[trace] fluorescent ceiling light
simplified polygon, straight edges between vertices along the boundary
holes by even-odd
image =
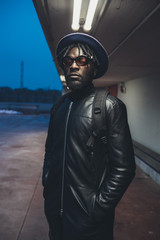
[[[72,26],[71,26],[73,30],[78,30],[80,26],[79,25],[79,21],[81,8],[82,0],[74,0],[73,9],[73,15]]]
[[[98,2],[98,0],[90,0],[90,1],[89,5],[86,19],[84,27],[84,30],[89,31],[91,28],[92,27],[92,23],[95,12]]]

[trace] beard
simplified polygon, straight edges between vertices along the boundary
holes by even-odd
[[[86,81],[85,81],[81,78],[71,79],[73,78],[67,78],[66,81],[67,87],[72,91],[78,91],[82,90],[87,87],[91,85],[92,84],[92,80]]]

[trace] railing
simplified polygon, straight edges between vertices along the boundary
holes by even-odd
[[[39,105],[35,104],[30,104],[24,103],[26,104],[21,103],[13,104],[15,103],[11,103],[9,104],[8,105],[8,110],[13,110],[21,112],[25,114],[30,114],[28,113],[33,114],[38,114],[39,112]]]

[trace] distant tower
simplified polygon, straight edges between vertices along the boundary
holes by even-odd
[[[21,78],[20,87],[22,90],[23,86],[23,77],[24,67],[24,63],[25,62],[21,61]]]

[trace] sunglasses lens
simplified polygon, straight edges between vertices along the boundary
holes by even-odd
[[[89,64],[88,63],[88,58],[84,56],[79,56],[76,61],[77,65],[82,66]]]
[[[64,65],[68,67],[72,65],[73,61],[72,58],[65,56],[67,57],[64,57],[62,62],[63,64]]]

